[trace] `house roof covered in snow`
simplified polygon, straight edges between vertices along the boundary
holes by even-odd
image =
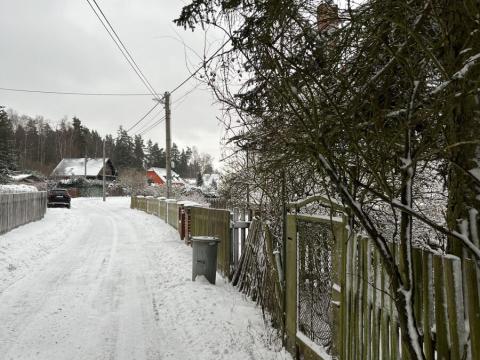
[[[32,174],[28,174],[21,173],[17,174],[9,175],[9,176],[13,181],[18,182],[30,180],[33,181],[42,181],[42,177],[41,179],[39,176]]]
[[[85,158],[66,158],[62,160],[52,172],[51,176],[90,176],[95,177],[99,175],[103,168],[103,158],[87,158],[87,162],[86,175],[85,172]],[[105,158],[106,163],[109,162],[109,158]]]
[[[160,177],[163,182],[166,183],[166,174],[167,176],[166,168],[163,168],[153,167],[148,169],[148,171],[154,171],[156,175]],[[172,179],[172,183],[183,184],[184,186],[185,182],[177,173],[172,170],[171,173]]]

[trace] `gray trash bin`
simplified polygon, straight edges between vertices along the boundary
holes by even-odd
[[[211,284],[215,284],[216,278],[217,252],[218,244],[220,240],[218,238],[209,236],[194,236],[192,239],[192,245],[193,249],[192,254],[192,281],[195,281],[196,275],[204,275]]]

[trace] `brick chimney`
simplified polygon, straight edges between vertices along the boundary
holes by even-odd
[[[326,0],[320,4],[317,8],[317,24],[319,32],[328,32],[336,29],[339,23],[338,10],[338,6],[334,4],[331,0]]]

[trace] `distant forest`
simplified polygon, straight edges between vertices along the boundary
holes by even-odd
[[[0,172],[19,170],[32,170],[48,176],[62,158],[77,158],[86,156],[92,158],[102,157],[102,138],[97,131],[84,126],[79,118],[73,117],[71,121],[66,118],[61,119],[55,126],[41,116],[32,117],[25,115],[19,115],[13,110],[0,107]],[[140,134],[132,136],[120,126],[115,136],[109,134],[105,136],[106,150],[106,156],[110,158],[120,172],[124,169],[135,169],[141,171],[151,167],[165,167],[166,162],[164,149],[149,139],[146,143]],[[214,171],[212,164],[212,157],[208,154],[199,154],[195,147],[181,149],[173,142],[172,147],[172,160],[174,167],[174,171],[183,177],[195,178],[200,173],[210,173]]]

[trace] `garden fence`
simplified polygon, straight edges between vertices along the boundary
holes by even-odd
[[[47,192],[27,192],[29,193],[0,194],[0,234],[5,233],[17,227],[36,220],[43,218],[47,207]]]

